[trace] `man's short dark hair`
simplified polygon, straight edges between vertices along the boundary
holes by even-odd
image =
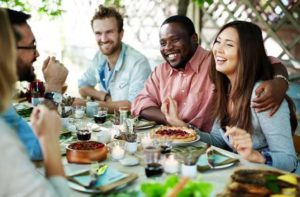
[[[162,24],[161,26],[165,25],[163,24],[174,23],[178,23],[182,25],[187,31],[190,36],[194,34],[195,34],[195,30],[193,22],[188,17],[181,15],[175,15],[173,16],[172,16],[166,19],[165,20]]]
[[[32,16],[23,12],[14,10],[7,8],[6,8],[9,18],[11,25],[19,25],[24,24],[28,21],[27,20]]]
[[[3,8],[7,13],[8,14],[12,29],[15,36],[15,38],[17,42],[21,40],[22,36],[17,30],[17,29],[12,26],[14,25],[19,25],[26,24],[28,19],[32,16],[23,12],[14,10],[7,8]]]

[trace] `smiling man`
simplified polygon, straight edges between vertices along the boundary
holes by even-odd
[[[132,101],[144,86],[144,83],[150,74],[151,70],[149,63],[146,57],[128,45],[122,42],[124,32],[123,27],[123,18],[117,10],[111,7],[105,7],[101,4],[90,22],[98,45],[100,50],[96,54],[91,65],[82,76],[79,80],[79,91],[82,97],[90,96],[99,101],[100,105],[103,106],[108,107],[110,112],[112,112],[122,106],[130,108]],[[77,99],[74,104],[85,104],[85,103]],[[99,91],[94,87],[99,83]]]
[[[211,54],[198,45],[198,38],[194,28],[193,22],[188,18],[184,16],[176,15],[166,19],[161,26],[159,34],[160,42],[160,51],[166,62],[156,67],[147,81],[144,88],[134,101],[132,107],[132,113],[143,117],[149,120],[153,120],[159,123],[165,124],[169,124],[161,110],[161,106],[165,99],[171,97],[177,101],[179,117],[184,121],[195,127],[199,128],[204,131],[210,131],[212,126],[213,120],[211,117],[211,107],[213,104],[213,95],[214,87],[209,77],[209,68],[211,65]],[[276,68],[275,73],[281,76],[271,81],[264,82],[257,90],[257,94],[262,94],[255,102],[254,106],[258,107],[257,110],[263,110],[272,108],[276,109],[283,99],[288,86],[283,77],[282,73],[287,76],[284,66],[278,61],[273,61]],[[272,92],[276,86],[277,93]]]

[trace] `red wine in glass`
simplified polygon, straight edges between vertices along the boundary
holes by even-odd
[[[163,168],[161,164],[157,163],[151,163],[147,164],[147,165],[145,169],[145,173],[147,177],[150,177],[161,176],[163,172]]]

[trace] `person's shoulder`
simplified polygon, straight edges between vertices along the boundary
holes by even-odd
[[[1,116],[6,117],[11,116],[15,116],[16,115],[16,111],[14,107],[13,106],[9,106],[6,111],[4,111],[1,115]]]
[[[1,128],[0,132],[1,136],[0,143],[1,145],[0,146],[2,146],[4,142],[7,143],[15,143],[16,140],[15,135],[16,137],[15,132],[1,117],[0,119],[0,128]]]
[[[154,67],[153,72],[154,73],[158,74],[162,76],[165,76],[171,73],[172,73],[172,69],[170,65],[166,62],[163,62]]]

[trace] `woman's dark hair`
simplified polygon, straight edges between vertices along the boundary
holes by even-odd
[[[251,109],[250,105],[252,92],[256,82],[273,79],[273,69],[265,50],[262,34],[260,27],[250,22],[242,21],[233,21],[223,26],[220,30],[216,37],[217,38],[221,32],[227,28],[233,28],[237,31],[239,38],[239,52],[240,61],[236,71],[237,74],[235,83],[230,85],[230,82],[224,73],[217,72],[214,59],[212,57],[212,64],[210,72],[210,77],[215,85],[216,101],[213,112],[213,117],[221,120],[221,126],[237,126],[251,133],[252,129],[251,114]],[[227,109],[229,99],[234,107],[231,113],[229,114]],[[293,115],[293,109],[290,107],[291,115],[291,120]],[[286,99],[291,107],[290,99]],[[292,122],[291,126],[295,125]]]

